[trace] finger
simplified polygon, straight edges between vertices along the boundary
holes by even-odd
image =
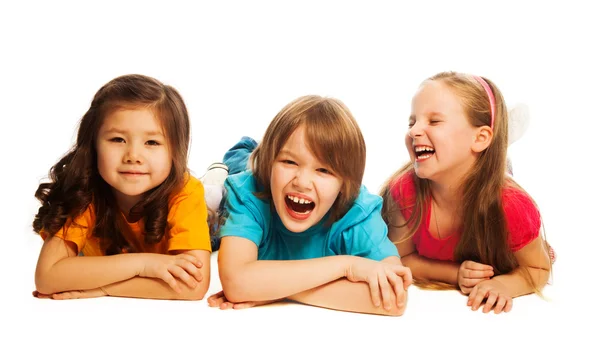
[[[507,302],[505,307],[504,308],[504,312],[508,312],[512,309],[513,303],[513,301],[511,297],[507,298]]]
[[[497,302],[496,300],[496,305],[494,309],[494,313],[497,314],[501,313],[504,308],[505,307],[507,302],[507,298],[501,295],[500,297],[499,295]]]
[[[403,267],[404,271],[403,269],[404,274],[402,275],[403,285],[403,286],[406,291],[411,284],[412,284],[413,280],[412,272],[411,272],[410,268],[407,267]]]
[[[473,287],[469,293],[469,294],[467,302],[467,306],[471,306],[473,303],[475,297],[477,293],[478,288],[476,285],[474,288]]]
[[[215,300],[219,298],[223,298],[224,296],[224,292],[222,291],[219,292],[214,294],[209,297],[208,299],[209,303],[211,300]]]
[[[493,276],[494,274],[493,269],[478,270],[466,269],[463,272],[463,278],[480,279],[489,278]]]
[[[199,268],[196,267],[192,262],[185,260],[177,260],[177,265],[187,272],[187,273],[192,276],[197,280],[195,281],[201,282],[203,278],[202,274]]]
[[[481,289],[478,289],[476,294],[473,300],[471,307],[472,310],[475,311],[480,307],[482,302],[485,298],[486,297],[488,292],[487,291],[480,288]]]
[[[367,278],[367,282],[369,287],[372,300],[373,304],[375,307],[379,307],[381,303],[380,297],[379,284],[377,280],[377,278]]]
[[[493,267],[490,265],[479,263],[472,261],[466,261],[464,265],[466,269],[477,270],[492,270],[493,272]]]
[[[56,293],[52,294],[52,299],[59,300],[78,299],[79,299],[79,294],[81,293],[77,292],[69,291],[70,292],[66,292]]]
[[[221,310],[225,310],[232,309],[233,307],[233,303],[229,302],[225,302],[221,304],[220,307]]]
[[[37,290],[33,292],[32,291],[32,295],[37,298],[42,299],[50,299],[51,297],[51,295],[44,294],[39,292]]]
[[[210,307],[215,307],[219,306],[223,303],[227,301],[226,300],[224,297],[217,297],[213,296],[209,298],[208,303]]]
[[[157,275],[161,279],[171,287],[178,294],[182,292],[176,280],[172,274],[168,271],[164,270]]]
[[[474,289],[471,287],[461,286],[460,288],[462,293],[466,295],[467,295]],[[469,303],[466,305],[470,305]]]
[[[197,284],[196,280],[189,275],[185,270],[178,266],[169,266],[168,269],[169,273],[176,277],[182,281],[192,289],[196,288]]]
[[[232,308],[237,310],[240,309],[245,309],[250,308],[255,306],[257,304],[254,302],[244,302],[240,303],[235,303]]]
[[[178,257],[182,258],[196,266],[197,268],[201,268],[203,265],[203,264],[200,260],[193,256],[189,254],[181,253],[182,254],[178,254]]]
[[[491,278],[462,278],[461,281],[461,285],[463,285],[467,287],[473,287],[485,280],[489,280]]]
[[[385,310],[390,310],[391,308],[391,288],[386,275],[384,272],[382,272],[378,274],[379,286],[380,286],[381,294],[383,298],[383,306]]]
[[[498,294],[495,292],[490,292],[488,295],[487,300],[483,308],[483,313],[487,313],[492,310],[496,303],[498,298]]]
[[[402,306],[404,302],[404,298],[405,290],[402,281],[403,280],[394,273],[390,272],[388,276],[389,281],[392,286],[396,296],[396,303],[398,307]]]

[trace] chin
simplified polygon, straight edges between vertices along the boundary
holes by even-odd
[[[288,220],[284,221],[283,223],[287,230],[294,233],[299,233],[303,232],[307,230],[314,225],[316,224],[314,223],[305,222],[301,223],[296,222]]]

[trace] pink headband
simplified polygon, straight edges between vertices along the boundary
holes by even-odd
[[[495,98],[493,93],[490,87],[486,81],[482,78],[480,76],[474,75],[473,76],[484,88],[488,96],[491,108],[491,127],[493,130],[495,118]]]

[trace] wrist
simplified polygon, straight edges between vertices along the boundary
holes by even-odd
[[[460,287],[460,268],[462,264],[463,263],[455,265],[454,264],[455,269],[456,269],[454,274],[453,274],[455,277],[455,279],[451,281],[451,283]]]
[[[340,255],[339,258],[340,259],[342,268],[340,277],[344,278],[348,278],[348,277],[351,273],[351,269],[355,258],[357,258],[355,256],[347,255]]]
[[[135,266],[135,276],[141,276],[145,275],[145,270],[146,266],[148,263],[148,258],[152,256],[151,254],[147,253],[137,253],[135,254],[129,254],[135,260],[131,262],[133,263],[131,264]]]

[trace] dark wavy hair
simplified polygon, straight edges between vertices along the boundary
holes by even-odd
[[[117,77],[100,88],[95,95],[88,110],[80,120],[76,142],[72,149],[51,168],[49,174],[50,181],[40,184],[34,196],[43,204],[35,216],[32,227],[36,233],[46,232],[51,237],[67,223],[72,221],[91,206],[96,216],[92,234],[101,240],[100,246],[107,256],[124,252],[141,252],[154,249],[164,236],[167,223],[169,196],[183,186],[188,171],[187,162],[190,139],[190,124],[187,109],[181,96],[174,88],[148,76],[133,74]],[[124,236],[132,232],[121,215],[110,187],[99,174],[97,163],[97,153],[95,148],[98,132],[106,116],[115,110],[133,107],[145,107],[153,110],[157,118],[161,121],[172,155],[172,165],[170,173],[164,182],[147,192],[144,198],[130,210],[129,217],[138,220],[143,218],[145,226],[143,245],[131,245]]]

